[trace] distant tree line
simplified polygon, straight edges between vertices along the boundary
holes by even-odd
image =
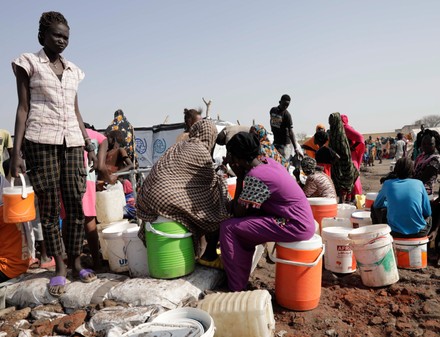
[[[440,114],[436,114],[438,115],[431,115],[425,116],[420,119],[415,121],[414,124],[419,126],[419,125],[423,124],[425,128],[434,127],[440,127]]]

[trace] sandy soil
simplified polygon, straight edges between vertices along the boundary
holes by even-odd
[[[400,281],[390,286],[378,288],[369,288],[364,286],[358,272],[350,274],[335,274],[323,269],[322,290],[319,307],[310,311],[296,312],[283,308],[276,303],[275,296],[275,265],[269,263],[262,258],[257,268],[251,277],[251,287],[257,289],[266,289],[272,294],[277,337],[320,336],[394,336],[440,336],[440,268],[434,267],[433,262],[429,262],[428,268],[420,270],[409,270],[399,269]],[[373,167],[363,168],[361,174],[364,193],[379,191],[380,187],[379,179],[389,171],[390,160],[384,160],[382,164],[377,164]]]

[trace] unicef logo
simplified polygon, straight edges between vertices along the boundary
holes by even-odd
[[[159,139],[155,140],[154,144],[153,145],[154,152],[159,153],[163,153],[166,149],[166,144],[165,139],[161,138],[163,139]]]
[[[142,154],[146,153],[147,149],[147,142],[145,138],[143,139],[139,138],[135,138],[136,146],[136,152],[140,153],[138,154]]]

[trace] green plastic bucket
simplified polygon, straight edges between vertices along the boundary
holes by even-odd
[[[195,265],[195,259],[192,235],[184,226],[176,222],[171,222],[152,223],[145,223],[146,233],[147,252],[149,271],[151,277],[162,279],[170,279],[180,277],[189,274],[194,271]]]

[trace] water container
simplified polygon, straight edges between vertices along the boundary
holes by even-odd
[[[366,210],[370,210],[378,194],[377,192],[371,192],[366,194],[365,204],[365,208]]]
[[[102,231],[102,236],[106,243],[109,264],[110,270],[117,273],[122,272],[128,271],[128,261],[125,256],[124,247],[124,242],[122,238],[122,234],[126,229],[135,227],[136,229],[138,224],[134,223],[130,223],[126,220],[125,220],[108,227]]]
[[[255,290],[253,291],[248,291],[229,293],[215,293],[207,295],[204,299],[198,302],[198,308],[208,312],[215,322],[215,337],[269,337],[273,336],[275,325],[271,300],[271,296],[267,290]]]
[[[398,268],[407,269],[421,269],[427,267],[427,244],[429,241],[429,237],[424,237],[420,238],[394,238],[393,244]]]
[[[353,250],[361,277],[362,282],[365,286],[374,287],[380,287],[390,285],[399,281],[399,276],[395,256],[393,250],[393,239],[390,234],[391,229],[388,225],[380,224],[353,229],[348,235],[350,239],[350,245]]]
[[[350,242],[348,235],[352,230],[351,225],[348,219],[343,219],[348,221],[351,227],[329,227],[323,228],[322,236],[323,242],[325,246],[324,265],[326,269],[335,273],[351,273],[356,271],[356,261],[352,250],[349,244]]]
[[[236,177],[229,177],[231,178],[227,178],[227,180],[228,192],[232,199],[233,197],[234,199],[236,188]]]
[[[21,180],[22,186],[14,186],[14,177],[11,178],[11,187],[3,187],[3,219],[5,223],[13,223],[13,224],[30,221],[36,219],[36,212],[34,202],[35,197],[33,189],[31,186],[26,186],[24,175],[20,173],[19,176]]]
[[[331,218],[323,218],[322,221],[322,230],[324,230],[324,228],[331,227],[344,227],[352,229],[353,228],[350,218],[346,218],[335,217]]]
[[[177,322],[153,322],[145,323],[141,324],[121,335],[123,337],[191,337],[198,337],[205,336],[201,324],[196,321],[192,320],[184,320]]]
[[[189,274],[194,271],[195,265],[195,258],[192,235],[184,226],[176,222],[170,220],[165,222],[145,223],[148,263],[150,276],[155,278],[164,279],[170,279],[180,277]],[[163,221],[159,219],[155,221]]]
[[[101,191],[96,192],[96,210],[97,218],[98,222],[103,223],[109,223],[121,220],[123,219],[123,208],[126,204],[125,200],[125,196],[122,185],[119,181],[114,185],[108,185],[110,186],[107,190]]]
[[[350,219],[351,215],[355,210],[356,212],[356,206],[354,205],[342,203],[337,205],[337,213],[336,217],[339,218],[345,218]]]
[[[278,241],[275,247],[277,257],[270,255],[270,257],[276,264],[275,291],[276,301],[282,306],[289,309],[300,311],[312,310],[318,306],[321,294],[322,262],[322,258],[325,252],[325,247],[320,236],[315,234],[310,240],[284,243]]]
[[[353,226],[353,228],[357,228],[372,225],[371,212],[369,211],[357,211],[352,213],[350,220]]]
[[[138,236],[138,227],[132,227],[134,228],[129,228],[122,232],[122,238],[124,242],[124,249],[126,258],[128,262],[129,273],[131,277],[144,277],[149,275],[148,269],[147,254],[147,250],[143,243]]]
[[[313,214],[315,220],[319,223],[320,228],[318,234],[320,235],[322,228],[322,219],[326,217],[336,217],[337,213],[337,203],[335,198],[313,197],[315,198],[307,198],[311,207]]]
[[[101,253],[104,260],[109,260],[107,248],[107,244],[103,237],[103,233],[102,235],[103,230],[107,228],[116,224],[124,223],[124,224],[128,222],[128,220],[124,220],[120,221],[117,221],[109,223],[101,223],[97,224],[98,237],[99,239]]]
[[[195,322],[201,325],[203,329],[201,334],[198,336],[203,337],[213,337],[215,332],[215,327],[213,318],[206,311],[199,308],[184,307],[167,311],[157,316],[153,321],[155,323],[166,323],[170,322],[177,323],[190,321]]]

